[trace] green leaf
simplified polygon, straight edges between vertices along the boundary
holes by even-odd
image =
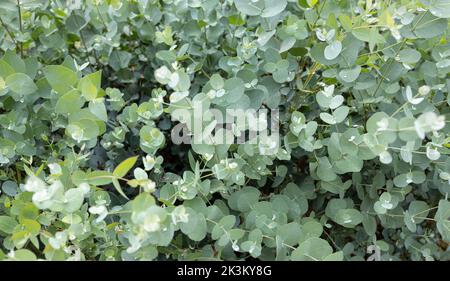
[[[119,194],[126,199],[129,200],[129,199],[123,191],[121,187],[120,182],[117,180],[119,179],[113,178],[112,181],[114,187]]]
[[[2,185],[2,189],[5,194],[12,197],[13,196],[14,196],[19,192],[19,188],[17,183],[13,181],[4,181]]]
[[[326,181],[332,181],[336,179],[337,177],[337,175],[333,172],[331,163],[330,163],[328,158],[326,157],[320,157],[322,158],[318,158],[318,162],[317,175],[321,180]]]
[[[108,119],[107,112],[104,102],[104,99],[102,98],[98,98],[90,101],[88,105],[89,111],[92,113],[101,120],[105,122],[107,122]]]
[[[422,201],[412,201],[409,206],[408,210],[405,212],[404,221],[404,222],[408,229],[412,232],[416,232],[417,227],[415,225],[419,224],[424,221],[428,214],[430,209],[427,203]]]
[[[41,229],[41,225],[36,221],[31,219],[21,219],[20,221],[22,226],[32,235],[34,236],[38,235]]]
[[[394,142],[397,137],[397,120],[391,117],[384,112],[377,112],[371,116],[367,121],[366,126],[368,133],[373,134],[377,136],[377,141],[384,144],[384,143],[388,144]]]
[[[352,30],[352,34],[358,39],[362,41],[369,42],[370,40],[370,29],[368,28],[357,28]]]
[[[9,49],[11,50],[6,51],[3,57],[3,59],[14,71],[15,72],[23,73],[27,73],[26,69],[26,65],[24,61],[19,57],[13,49]]]
[[[105,171],[95,171],[87,173],[86,178],[89,184],[96,185],[94,186],[101,185],[106,185],[111,183],[113,178],[115,178],[115,176],[109,172]]]
[[[110,56],[110,60],[109,62],[111,67],[116,71],[127,68],[132,56],[129,52],[123,51],[114,50],[111,54]]]
[[[5,78],[6,77],[15,73],[15,71],[4,59],[0,60],[0,76]]]
[[[323,259],[323,261],[343,261],[344,258],[343,251],[338,251],[340,252],[336,252],[331,254]]]
[[[432,14],[437,17],[444,18],[450,18],[450,1],[448,0],[421,0],[421,2],[425,4]]]
[[[222,77],[218,74],[213,74],[210,79],[211,87],[216,90],[222,89],[224,86],[224,81]]]
[[[68,213],[72,213],[79,210],[84,200],[84,194],[81,188],[71,188],[65,192],[64,197],[66,202],[64,210]]]
[[[409,49],[404,49],[399,52],[399,58],[401,62],[406,63],[416,63],[420,60],[421,56],[420,52],[417,51],[413,49],[407,48]]]
[[[324,53],[324,57],[328,60],[332,60],[334,59],[341,53],[342,49],[342,45],[340,41],[334,40],[336,41],[334,41],[326,47],[325,48]]]
[[[291,260],[296,261],[319,261],[323,260],[327,257],[332,254],[333,250],[331,246],[329,245],[327,241],[320,238],[312,237],[301,243],[291,254]]]
[[[0,231],[5,232],[3,233],[11,234],[14,232],[14,228],[18,225],[17,221],[11,217],[7,216],[0,216]]]
[[[450,202],[446,200],[440,200],[438,206],[438,210],[435,215],[434,219],[436,220],[437,224],[437,228],[439,232],[442,236],[442,239],[447,242],[450,242]]]
[[[431,38],[436,37],[442,34],[447,30],[448,20],[443,18],[439,18],[427,12],[422,12],[426,15],[421,14],[417,15],[413,22],[411,24],[414,28],[414,32],[419,38],[423,38],[427,39]]]
[[[237,9],[244,14],[252,16],[262,15],[260,16],[265,17],[272,17],[280,13],[284,10],[287,5],[287,0],[258,0],[254,1],[242,0],[234,0]]]
[[[309,4],[307,0],[298,0],[298,3],[300,7],[305,8],[310,8]]]
[[[279,236],[285,244],[292,246],[294,246],[299,243],[299,239],[298,239],[301,235],[302,234],[301,227],[298,223],[294,222],[292,222],[281,226],[277,228],[277,236]]]
[[[58,100],[55,107],[55,112],[59,114],[70,114],[76,112],[82,107],[84,103],[81,98],[80,93],[76,90],[74,89],[61,96]]]
[[[29,250],[25,249],[15,250],[14,253],[13,260],[22,261],[33,261],[37,260],[37,258],[35,254]]]
[[[113,174],[115,176],[119,178],[121,178],[125,176],[131,169],[135,164],[138,158],[138,156],[134,156],[128,158],[122,162],[114,169]]]
[[[64,94],[73,89],[78,80],[77,75],[74,71],[64,66],[60,65],[51,65],[44,68],[44,73],[46,78],[48,82],[54,90],[60,94]]]
[[[305,223],[301,225],[302,234],[299,241],[300,243],[307,240],[308,239],[314,237],[319,237],[322,235],[323,231],[323,225],[318,222],[314,220],[312,220]]]
[[[340,14],[338,17],[340,22],[342,26],[347,32],[352,30],[352,22],[349,16],[345,14]]]
[[[361,214],[363,215],[363,219],[362,222],[365,232],[370,236],[374,236],[376,232],[377,224],[376,219],[372,216],[368,214]]]
[[[78,89],[82,94],[87,101],[95,100],[94,99],[98,96],[101,86],[101,81],[102,71],[97,71],[97,72],[89,74],[80,79],[79,83],[78,84]]]
[[[342,70],[339,72],[339,76],[343,81],[347,83],[351,83],[356,80],[359,76],[361,71],[361,67],[358,65],[355,67],[350,69],[346,69]]]
[[[25,96],[33,93],[38,89],[31,78],[27,75],[23,73],[17,73],[10,75],[5,79],[6,86],[14,92],[23,96]]]
[[[223,217],[214,227],[211,233],[211,235],[212,239],[216,240],[218,239],[233,227],[236,221],[236,220],[235,216],[231,215],[228,215],[228,216]]]
[[[186,208],[186,210],[188,217],[188,221],[186,222],[180,222],[180,227],[181,231],[194,241],[201,241],[206,236],[207,232],[207,227],[206,220],[203,214],[199,213],[197,213],[191,208]]]
[[[328,124],[333,125],[337,123],[333,115],[330,114],[325,112],[323,112],[319,114],[321,120]]]
[[[66,27],[69,32],[74,33],[78,33],[81,29],[87,25],[87,21],[84,19],[85,18],[78,15],[72,14],[66,19]]]
[[[257,203],[261,194],[261,192],[257,189],[253,187],[244,187],[244,188],[232,194],[231,195],[228,200],[228,203],[231,209],[236,210],[238,210],[242,212],[246,212],[250,210],[251,210],[252,206]]]
[[[94,120],[88,119],[80,119],[80,120],[73,122],[72,122],[66,127],[66,131],[68,135],[78,142],[89,140],[93,139],[97,137],[99,133],[99,128],[97,124]]]
[[[333,112],[334,119],[336,123],[340,123],[344,121],[347,116],[349,112],[349,107],[345,106],[342,106],[338,108]]]
[[[358,210],[352,209],[340,209],[336,214],[334,218],[335,222],[345,227],[352,228],[359,224],[363,221],[363,218],[361,214]]]

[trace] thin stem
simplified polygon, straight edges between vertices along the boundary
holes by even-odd
[[[394,47],[404,42],[402,41],[398,41],[400,42],[397,42],[381,49],[375,51],[362,54],[361,53],[358,57],[368,56],[369,55],[376,54],[378,53]]]
[[[86,52],[87,56],[89,56],[89,51],[87,46],[86,43],[85,39],[83,35],[82,30],[79,31],[80,36],[80,40],[84,47]],[[93,52],[96,65],[98,66],[99,64],[99,59],[97,55],[96,51],[93,47]],[[79,25],[79,23],[76,17],[74,19],[76,24]]]
[[[319,8],[317,17],[312,26],[312,27],[316,27],[315,26],[320,18],[322,11],[327,1],[328,0],[325,0],[320,8]]]
[[[14,36],[10,31],[8,27],[4,22],[0,16],[0,22],[3,27],[6,31],[9,36],[12,40],[16,46],[16,48],[19,47],[17,42]]]
[[[282,245],[293,250],[297,249],[296,248],[290,245],[283,243],[282,244]],[[263,238],[266,238],[274,241],[276,240],[272,237],[266,235],[262,235]]]
[[[23,33],[23,28],[21,12],[20,0],[17,0],[17,4],[19,20],[19,28],[21,33]],[[22,58],[24,57],[23,50],[23,44],[24,43],[20,42],[19,46],[21,57]]]
[[[303,87],[304,88],[306,88],[311,80],[314,74],[320,66],[317,62],[315,62],[312,67],[307,78]]]
[[[406,102],[393,113],[392,113],[390,117],[392,117],[399,113],[402,109],[404,109],[405,106],[408,105],[409,101]],[[420,95],[420,93],[417,93],[413,98],[413,99]]]
[[[390,68],[393,62],[403,48],[406,43],[407,39],[405,37],[402,42],[399,48],[396,52],[393,58],[390,58],[389,63],[387,66],[387,74],[390,70]],[[412,32],[414,31],[418,24],[422,21],[423,17],[427,14],[428,10],[421,15],[421,16],[412,28],[411,31]],[[375,91],[372,96],[376,96],[377,93],[382,83],[385,79],[385,78],[386,77],[382,76],[377,86]]]

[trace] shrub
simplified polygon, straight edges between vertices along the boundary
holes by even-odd
[[[449,260],[450,233],[450,152],[449,125],[450,83],[449,0],[392,1],[318,0],[163,0],[5,1],[0,8],[1,29],[0,94],[0,259],[23,260],[251,260]]]

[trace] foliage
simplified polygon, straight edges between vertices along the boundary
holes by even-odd
[[[448,0],[385,1],[377,0],[146,0],[22,1],[5,0],[0,7],[0,187],[0,259],[21,260],[168,260],[363,260],[368,258],[367,247],[377,245],[383,260],[449,260],[450,226],[450,125],[450,51],[449,32],[450,4]],[[194,112],[199,100],[203,110],[235,108],[280,109],[281,146],[242,144],[207,144],[178,145],[171,142],[171,129],[183,119],[174,113],[178,107]]]

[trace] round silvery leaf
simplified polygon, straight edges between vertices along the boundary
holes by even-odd
[[[439,159],[441,155],[439,151],[435,148],[430,147],[432,146],[427,146],[426,150],[426,154],[428,158],[429,159],[433,161],[437,160]]]
[[[373,207],[376,213],[381,214],[386,214],[387,210],[387,209],[383,207],[381,202],[379,201],[375,202],[375,203]]]
[[[358,210],[352,209],[340,209],[336,214],[334,218],[334,221],[339,224],[345,227],[352,228],[361,223],[363,219],[362,215],[361,214]]]
[[[340,71],[339,73],[339,77],[345,82],[350,83],[356,80],[358,77],[361,71],[361,68],[358,64],[356,67],[349,69],[345,69]]]
[[[412,163],[412,159],[413,155],[412,154],[412,150],[407,148],[406,146],[403,146],[400,151],[400,155],[403,161],[407,163]]]
[[[271,73],[275,72],[277,68],[277,64],[272,62],[269,62],[264,65],[264,70],[270,73]]]
[[[342,104],[344,101],[344,97],[341,95],[337,95],[332,98],[331,98],[329,106],[330,109],[335,109],[342,105]]]
[[[400,187],[404,187],[413,182],[411,176],[408,177],[408,174],[404,173],[406,174],[402,174],[395,177],[393,181],[395,186]]]
[[[407,86],[405,90],[405,94],[408,101],[409,102],[414,105],[416,105],[422,102],[425,99],[422,97],[418,97],[420,98],[413,97],[411,87],[409,86]]]
[[[171,94],[169,98],[171,103],[175,103],[180,101],[189,95],[189,91],[179,92],[176,91]]]
[[[349,107],[345,106],[342,106],[338,108],[333,112],[333,116],[336,123],[340,123],[345,120],[349,112]]]
[[[12,181],[5,181],[2,186],[2,188],[3,192],[9,196],[15,196],[18,192],[19,191],[17,183]]]
[[[189,75],[184,72],[185,71],[179,70],[177,72],[171,75],[171,81],[169,82],[169,86],[173,88],[175,91],[184,92],[188,91],[191,85]]]
[[[398,202],[398,200],[396,196],[394,196],[388,192],[385,192],[381,194],[378,202],[380,202],[382,207],[389,210],[393,209],[397,206]]]
[[[437,17],[442,18],[450,18],[450,3],[446,0],[421,0],[422,3],[426,5],[430,12]]]
[[[280,13],[284,10],[287,5],[287,0],[234,0],[237,9],[241,12],[247,15],[254,16],[260,15],[262,17],[271,17],[276,15]]]
[[[372,135],[377,138],[378,142],[384,144],[388,144],[394,142],[397,138],[397,130],[398,128],[397,123],[397,119],[391,117],[384,112],[377,112],[370,117],[367,121],[366,126],[368,133]]]
[[[67,190],[64,196],[65,200],[66,200],[65,211],[69,213],[77,211],[81,206],[83,202],[84,198],[84,194],[82,190],[78,188],[74,188]]]
[[[337,123],[334,116],[328,113],[324,112],[323,112],[319,115],[321,119],[321,120],[328,124],[333,125]]]
[[[414,218],[410,213],[409,210],[406,210],[404,214],[404,222],[409,231],[414,232],[416,232],[417,228]]]
[[[296,38],[294,37],[288,37],[287,39],[283,40],[280,46],[279,52],[282,53],[287,51],[293,47],[296,42]]]
[[[316,172],[318,177],[322,180],[325,181],[332,181],[336,179],[338,177],[337,176],[332,169],[332,166],[328,158],[326,157],[322,157],[318,159],[318,164]]]
[[[224,84],[224,80],[223,79],[220,75],[221,74],[213,74],[210,79],[210,82],[211,86],[214,90],[218,90],[223,88]]]
[[[450,59],[446,59],[442,60],[436,63],[436,67],[439,68],[446,68],[450,66]]]
[[[429,132],[435,132],[445,127],[445,117],[442,115],[438,116],[435,112],[426,112],[422,114],[415,120],[414,125],[415,128],[417,133],[421,139],[425,139],[425,134]]]
[[[283,11],[286,8],[287,4],[287,0],[264,0],[264,2],[265,8],[261,14],[262,17],[272,17],[277,15]]]
[[[260,15],[261,13],[264,8],[264,2],[262,1],[241,0],[234,0],[234,3],[237,9],[241,12],[247,15],[253,16]]]
[[[415,224],[417,224],[423,222],[427,216],[430,210],[428,205],[427,203],[423,201],[419,201],[415,200],[410,203],[408,210],[411,217]]]
[[[386,164],[390,164],[392,161],[392,155],[386,150],[379,154],[379,159],[381,163]]]
[[[399,129],[398,135],[401,140],[406,141],[410,141],[414,140],[418,138],[417,134],[414,128],[414,123],[415,119],[410,117],[404,117],[399,120],[398,125],[398,131]]]
[[[425,10],[424,14],[417,14],[414,19],[411,25],[415,25],[414,32],[417,37],[426,39],[436,37],[444,33],[447,29],[448,24],[446,19],[437,17],[431,13],[427,13]]]
[[[416,50],[409,48],[408,48],[400,51],[398,55],[400,62],[412,64],[410,63],[416,63],[420,60],[421,56],[420,52],[419,52]]]
[[[324,259],[331,254],[332,254],[333,250],[331,246],[329,245],[327,241],[320,238],[312,237],[301,243],[291,254],[291,260],[296,261],[319,261]]]
[[[335,86],[333,83],[332,85],[326,86],[324,87],[322,91],[319,92],[321,93],[327,97],[332,97],[334,92]]]
[[[159,83],[164,84],[164,85],[169,83],[171,81],[171,77],[172,73],[166,66],[161,66],[160,68],[156,69],[154,74],[155,78]]]
[[[282,83],[289,80],[289,73],[287,69],[286,68],[284,69],[279,69],[272,74],[275,81],[279,83]]]
[[[335,40],[332,43],[325,47],[324,52],[324,57],[328,60],[332,60],[334,59],[341,53],[342,49],[342,45],[340,41]]]
[[[316,132],[318,125],[316,121],[312,121],[307,123],[305,129],[305,133],[307,136],[311,136]]]
[[[316,37],[321,41],[326,41],[326,30],[321,29],[317,29],[316,32]]]
[[[37,87],[31,78],[27,75],[23,73],[16,73],[6,77],[5,82],[7,87],[12,90],[12,91],[21,95],[28,95],[34,92],[38,89]]]

